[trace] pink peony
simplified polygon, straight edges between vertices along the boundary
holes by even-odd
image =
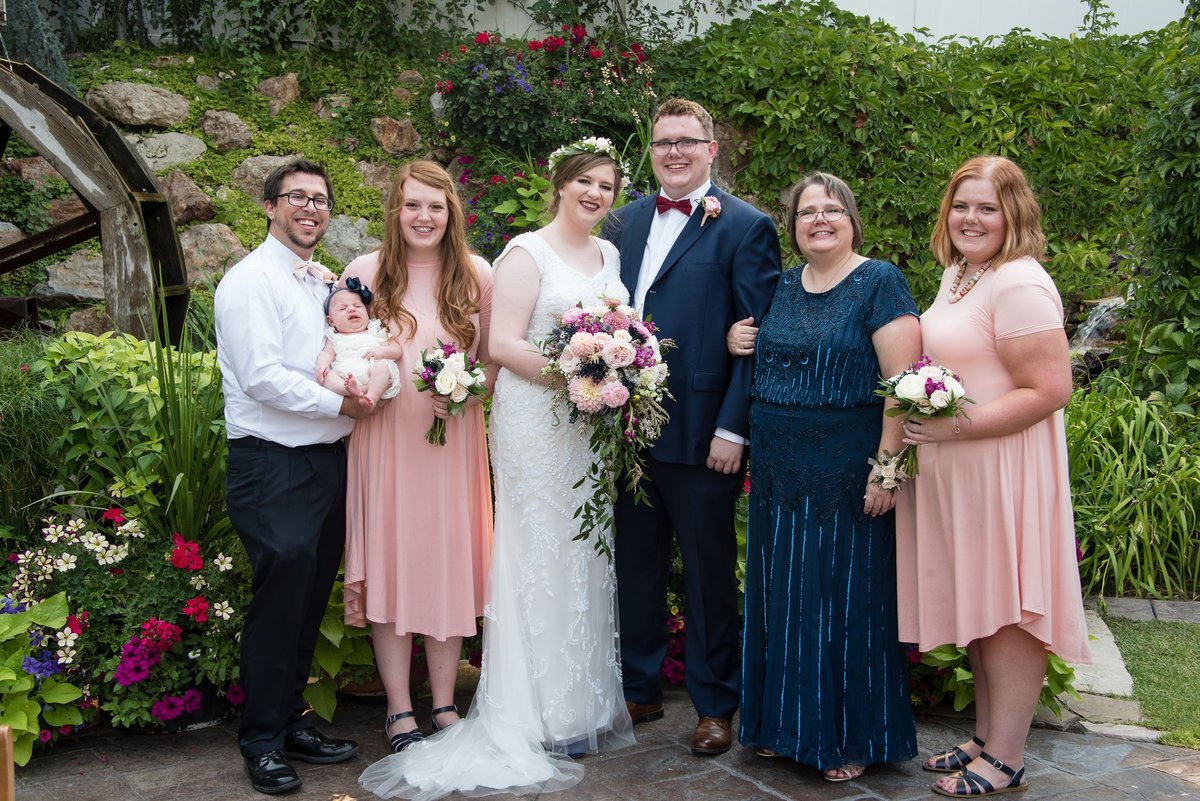
[[[599,350],[599,346],[594,335],[583,332],[577,332],[571,338],[569,345],[578,357],[585,360],[592,356]]]
[[[620,381],[614,381],[603,386],[600,394],[605,406],[609,408],[618,408],[622,406],[629,400],[630,394],[627,388]]]
[[[562,323],[565,326],[574,325],[587,317],[587,312],[579,307],[574,307],[569,309],[563,314]]]

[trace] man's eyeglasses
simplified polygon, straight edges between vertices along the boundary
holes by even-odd
[[[275,199],[286,197],[290,206],[304,208],[311,202],[316,210],[323,211],[329,211],[333,208],[334,202],[330,198],[323,196],[311,197],[299,192],[293,192],[276,195]]]
[[[681,155],[691,155],[699,145],[706,145],[713,140],[708,140],[692,138],[686,138],[677,140],[656,140],[650,142],[649,147],[652,152],[657,155],[665,155],[669,153],[674,146]]]
[[[847,209],[835,208],[834,209],[818,210],[803,210],[796,212],[795,217],[799,222],[807,224],[813,223],[819,215],[827,222],[832,223],[840,221],[847,212]]]

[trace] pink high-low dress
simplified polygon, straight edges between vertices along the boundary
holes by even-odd
[[[420,633],[439,639],[476,634],[476,618],[482,615],[489,564],[493,521],[483,409],[478,403],[446,421],[446,445],[428,444],[423,436],[434,419],[429,392],[418,392],[411,382],[421,351],[453,339],[438,320],[435,293],[440,264],[410,262],[404,306],[416,319],[417,333],[411,340],[403,341],[404,353],[398,364],[403,386],[398,396],[377,414],[357,422],[349,443],[345,580],[345,621],[349,624],[393,623],[397,634]],[[473,318],[477,331],[486,330],[490,320],[492,273],[484,259],[474,259],[482,289],[481,312]],[[379,253],[373,252],[352,261],[343,277],[358,276],[367,287],[375,290]],[[477,356],[478,337],[468,352]]]
[[[1090,662],[1076,555],[1063,412],[1058,411],[1023,431],[1000,437],[922,445],[918,451],[920,474],[904,486],[897,499],[897,551],[899,634],[901,641],[917,643],[923,652],[948,642],[961,646],[1015,623],[1067,662]],[[959,373],[968,396],[978,408],[1015,388],[997,352],[997,341],[1064,327],[1062,301],[1049,275],[1035,260],[1025,258],[991,269],[956,305],[947,302],[954,269],[946,269],[937,298],[921,318],[923,349],[936,363]]]

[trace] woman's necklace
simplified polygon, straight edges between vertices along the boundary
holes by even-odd
[[[950,287],[948,302],[952,304],[956,303],[968,294],[973,287],[990,267],[990,261],[984,262],[960,290],[959,286],[965,273],[967,267],[967,263],[964,259],[959,265],[958,271]]]
[[[821,294],[827,291],[841,276],[842,272],[846,265],[850,262],[854,255],[852,250],[834,271],[830,277],[821,288],[810,290],[811,294]],[[812,262],[810,261],[808,266],[813,267]],[[815,273],[815,269],[812,271]]]

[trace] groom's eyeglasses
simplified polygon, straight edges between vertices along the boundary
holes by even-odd
[[[685,138],[677,140],[659,140],[651,141],[649,145],[650,150],[656,155],[667,155],[674,146],[681,155],[691,155],[699,145],[706,145],[713,140],[708,140],[692,138]]]

